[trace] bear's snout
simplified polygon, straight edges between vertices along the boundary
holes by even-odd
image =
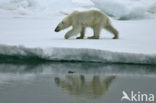
[[[57,28],[56,26],[55,32],[59,32],[60,31],[58,26]]]

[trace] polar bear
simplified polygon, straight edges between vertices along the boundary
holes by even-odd
[[[71,37],[72,36],[76,35],[80,33],[80,36],[76,38],[79,39],[83,39],[85,35],[85,31],[86,27],[91,27],[93,29],[94,33],[94,35],[90,37],[87,38],[90,39],[99,39],[100,37],[100,33],[103,28],[110,32],[114,35],[113,39],[118,39],[119,37],[118,32],[112,25],[110,19],[106,16],[107,15],[99,11],[95,10],[89,10],[91,11],[86,11],[78,12],[80,11],[75,11],[63,19],[57,26],[55,30],[55,32],[58,32],[71,26],[72,26],[72,29],[65,34],[65,39],[67,39]]]

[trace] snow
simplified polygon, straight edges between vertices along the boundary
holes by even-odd
[[[151,17],[150,13],[153,13],[153,16],[156,12],[155,9],[154,0],[150,0],[148,4],[143,6],[143,2],[146,4],[146,0],[138,0],[133,2],[133,0],[124,0],[126,1],[114,0],[108,2],[113,6],[102,7],[100,4],[107,4],[108,0],[101,0],[97,2],[97,0],[72,0],[72,2],[69,0],[64,0],[61,2],[53,0],[54,1],[44,0],[46,1],[40,0],[0,0],[0,56],[3,55],[9,56],[13,55],[20,56],[35,56],[47,60],[58,61],[62,60],[67,61],[77,61],[111,63],[125,63],[148,64],[156,64],[156,34],[156,19],[148,19]],[[71,39],[67,40],[64,39],[64,34],[71,28],[58,33],[54,32],[56,25],[66,16],[62,13],[69,13],[75,10],[88,10],[92,9],[100,9],[107,12],[107,10],[111,13],[117,17],[111,18],[113,25],[119,30],[120,34],[120,39],[116,40],[112,39],[113,35],[103,29],[100,40],[88,40],[87,37],[93,34],[91,29],[87,29],[86,35],[85,39],[81,40],[76,40],[74,36]],[[143,19],[134,19],[136,17],[140,17],[139,10],[134,7],[142,7],[140,11],[143,11],[142,17],[148,14],[149,18]],[[121,19],[120,17],[131,17],[127,19],[132,19],[134,20],[126,20],[124,21],[120,20],[116,20],[113,18]],[[113,7],[117,6],[117,10],[112,13]],[[134,18],[130,16],[135,12]],[[126,8],[129,3],[133,4]],[[57,5],[51,6],[56,2]],[[124,12],[119,11],[124,9]],[[15,9],[8,9],[13,7]],[[117,12],[122,14],[116,14]]]
[[[109,15],[117,19],[124,20],[134,19],[147,18],[151,16],[152,18],[152,15],[156,13],[155,9],[156,7],[155,5],[156,1],[154,0],[147,0],[149,1],[145,0],[90,0],[94,3],[95,7],[96,7],[100,9]]]
[[[8,15],[8,12],[12,14],[14,12],[15,14],[26,15],[47,15],[45,16],[51,15],[55,13],[63,12],[70,13],[75,10],[82,10],[95,9],[99,9],[103,11],[110,16],[114,17],[116,19],[120,19],[124,20],[131,19],[150,18],[155,17],[156,13],[156,5],[155,7],[156,1],[154,0],[112,0],[62,0],[61,2],[57,0],[0,0],[0,9],[2,13],[3,11],[5,15]]]

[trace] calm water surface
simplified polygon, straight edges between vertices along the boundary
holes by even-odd
[[[136,95],[139,91],[140,94],[152,94],[156,95],[156,66],[148,65],[131,65],[111,64],[87,63],[51,63],[49,64],[0,64],[0,103],[123,103],[131,103],[127,100],[121,101],[122,96],[123,96],[122,92],[125,91],[129,96],[132,90]],[[146,103],[144,102],[138,102],[141,103]],[[151,103],[156,103],[154,102],[148,102]]]

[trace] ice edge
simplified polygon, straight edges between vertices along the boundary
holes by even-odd
[[[0,62],[2,63],[9,62],[44,62],[49,61],[47,62],[55,61],[74,62],[92,62],[107,63],[111,63],[130,64],[156,64],[156,55],[154,54],[141,54],[133,53],[115,52],[109,51],[96,49],[82,48],[58,48],[54,47],[43,49],[45,48],[28,48],[21,46],[14,46],[0,45]]]

